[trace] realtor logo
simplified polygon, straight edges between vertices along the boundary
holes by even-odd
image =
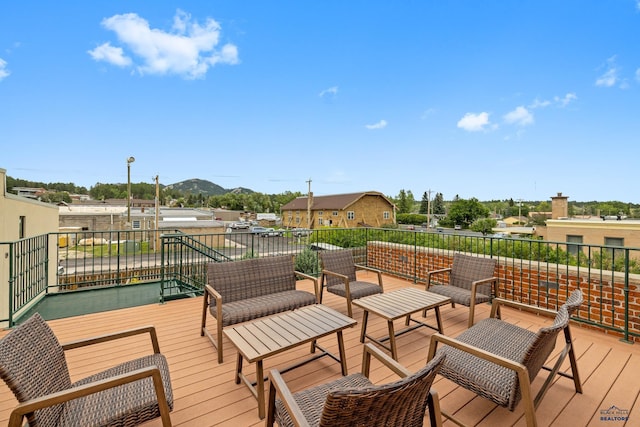
[[[614,405],[606,409],[600,409],[600,421],[628,421],[629,417],[629,410],[625,409],[618,408],[618,407]]]

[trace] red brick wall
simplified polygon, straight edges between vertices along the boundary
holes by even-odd
[[[578,287],[582,290],[585,300],[578,313],[579,317],[589,324],[594,323],[605,326],[594,326],[617,336],[624,337],[625,320],[624,273],[597,270],[537,262],[532,262],[508,258],[499,258],[495,274],[499,279],[500,296],[526,303],[553,309],[562,304],[569,293]],[[449,267],[452,261],[453,252],[437,249],[379,242],[368,242],[367,253],[367,264],[393,275],[411,280],[425,279],[428,271]],[[629,340],[640,342],[640,276],[630,274],[629,281],[628,316],[629,332],[639,336],[629,336]],[[558,289],[547,289],[539,285],[545,282],[557,283]]]

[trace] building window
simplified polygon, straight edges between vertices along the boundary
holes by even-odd
[[[583,242],[583,236],[579,235],[567,235],[566,238],[567,243],[575,243],[573,244],[568,244],[567,247],[567,251],[572,255],[576,256],[581,250],[581,246],[577,244],[582,244]]]
[[[300,215],[300,211],[296,211],[296,216],[299,220]]]
[[[299,217],[298,216],[295,220],[296,224],[300,224],[300,222],[301,222]]]
[[[332,214],[332,216],[338,216],[339,214],[339,212],[337,211],[333,211]]]
[[[26,237],[26,217],[24,216],[20,216],[19,219],[19,225],[18,223],[19,231],[19,239],[22,239]]]
[[[318,216],[323,216],[323,211],[318,211]]]
[[[353,211],[348,211],[347,214],[347,218],[348,220],[352,220],[355,219],[355,212]]]
[[[318,218],[318,223],[321,227],[323,224],[323,218]]]
[[[288,211],[287,214],[288,214],[288,218],[291,219],[293,215],[293,212],[292,211]]]
[[[604,245],[609,246],[616,246],[621,248],[624,247],[624,238],[610,237],[604,237]],[[612,258],[616,258],[624,257],[624,252],[622,249],[618,249],[606,248],[609,254]]]
[[[132,220],[132,229],[141,229],[141,221],[139,220]]]
[[[388,211],[384,211],[383,214],[383,219],[387,220],[390,219],[390,212]]]

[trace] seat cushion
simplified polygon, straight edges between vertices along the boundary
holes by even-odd
[[[222,304],[223,326],[227,326],[285,311],[295,309],[304,306],[311,305],[316,303],[316,296],[310,292],[299,290],[289,290],[291,291],[278,292]],[[215,299],[210,306],[210,311],[214,318],[216,317]]]
[[[444,345],[438,349],[438,353],[446,353],[446,359],[439,373],[445,377],[475,393],[491,400],[497,404],[512,410],[520,399],[517,377],[515,371],[508,369],[465,352]],[[482,320],[459,335],[456,339],[513,361],[521,362],[525,357],[530,346],[538,338],[536,333],[494,318]]]
[[[358,389],[374,385],[363,374],[352,374],[338,379],[332,382],[316,386],[294,394],[293,397],[298,404],[310,425],[315,426],[319,425],[322,413],[327,396],[332,390]],[[280,427],[285,427],[294,426],[293,422],[280,399],[276,399],[276,408],[275,419]]]
[[[429,287],[428,291],[452,298],[451,302],[463,305],[468,307],[471,303],[471,291],[451,285],[433,285]],[[489,295],[483,294],[479,292],[476,292],[476,303],[481,303],[488,302],[490,298]]]
[[[70,401],[65,404],[58,426],[81,426],[85,427],[98,426],[123,426],[136,425],[160,416],[160,414],[152,378],[146,378]],[[160,371],[169,408],[173,410],[173,397],[168,365],[165,357],[160,354],[154,354],[124,363],[74,383],[73,387],[101,380],[151,366],[157,366]]]
[[[378,285],[373,283],[367,282],[357,281],[349,282],[349,286],[351,297],[352,299],[356,299],[371,295],[382,293],[382,288]],[[328,286],[327,291],[342,297],[346,297],[346,288],[343,282],[336,285]]]

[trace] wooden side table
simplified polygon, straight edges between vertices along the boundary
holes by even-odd
[[[396,337],[420,327],[427,327],[443,333],[443,328],[440,313],[440,306],[451,303],[451,298],[426,291],[412,288],[405,288],[393,291],[364,297],[351,302],[364,310],[360,341],[364,343],[365,337],[390,351],[393,359],[397,360],[397,354]],[[389,335],[381,338],[375,338],[366,334],[369,312],[387,320]],[[437,327],[428,324],[411,318],[411,314],[428,309],[434,309],[437,322]],[[396,332],[394,328],[393,321],[403,317],[406,318],[406,328]],[[389,345],[385,345],[385,341],[389,341]],[[413,321],[415,325],[409,326]]]
[[[311,352],[315,354],[295,364],[279,371],[285,372],[324,356],[329,356],[341,364],[342,375],[347,375],[347,369],[343,335],[343,330],[356,324],[355,320],[321,304],[317,304],[248,322],[224,329],[224,333],[238,350],[235,377],[236,385],[243,381],[258,401],[258,411],[261,419],[265,417],[265,390],[264,385],[265,377],[263,363],[264,359],[306,343],[311,343]],[[334,333],[337,335],[339,355],[334,355],[318,345],[315,340]],[[256,381],[252,382],[243,374],[242,368],[244,358],[250,363],[256,363]],[[315,353],[317,348],[321,352]]]

